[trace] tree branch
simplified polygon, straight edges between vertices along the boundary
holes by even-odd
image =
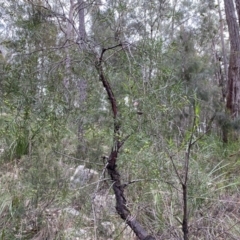
[[[141,224],[137,221],[135,217],[131,215],[130,211],[127,207],[127,202],[124,193],[124,186],[121,182],[121,176],[117,170],[117,166],[116,164],[120,148],[121,148],[129,136],[128,136],[122,140],[119,139],[120,131],[121,126],[119,121],[117,121],[118,111],[117,102],[111,86],[106,77],[103,70],[103,57],[105,52],[114,48],[121,47],[121,44],[105,49],[102,49],[100,56],[97,60],[95,66],[97,70],[99,75],[99,79],[102,83],[107,93],[109,100],[111,104],[111,108],[113,116],[114,124],[113,129],[114,127],[114,141],[112,149],[109,155],[108,160],[107,169],[113,183],[112,187],[116,198],[116,208],[117,212],[123,220],[127,223],[137,236],[141,240],[155,240],[155,238],[148,234]]]

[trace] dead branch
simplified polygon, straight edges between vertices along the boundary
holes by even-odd
[[[111,108],[113,116],[114,124],[113,128],[114,128],[114,140],[112,148],[108,158],[107,170],[110,177],[113,183],[112,187],[116,198],[116,208],[117,212],[120,216],[129,226],[140,240],[155,240],[155,238],[148,234],[141,224],[136,220],[135,216],[132,216],[129,209],[127,207],[127,202],[124,193],[124,184],[121,183],[121,175],[117,170],[117,166],[116,164],[120,148],[121,148],[126,140],[127,140],[128,136],[122,140],[119,139],[120,129],[121,125],[117,118],[118,118],[118,111],[117,102],[111,86],[104,73],[103,66],[103,57],[105,52],[109,50],[121,47],[121,43],[117,45],[107,49],[103,49],[100,55],[95,64],[97,70],[99,75],[99,79],[102,83],[107,93],[109,100],[111,104]]]

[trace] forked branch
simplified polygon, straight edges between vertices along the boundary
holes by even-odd
[[[114,132],[114,140],[112,148],[110,153],[108,159],[107,169],[113,183],[113,189],[116,199],[116,208],[117,212],[121,217],[130,227],[134,232],[140,240],[155,240],[155,238],[148,234],[141,224],[136,220],[135,216],[132,216],[129,209],[127,207],[127,202],[124,193],[124,189],[125,185],[121,183],[121,178],[120,174],[117,170],[117,166],[116,164],[120,148],[121,148],[128,137],[127,137],[122,140],[119,139],[121,125],[117,118],[118,118],[118,111],[117,102],[111,86],[104,73],[103,66],[103,57],[105,52],[111,49],[121,47],[121,44],[116,45],[107,49],[103,49],[99,57],[96,62],[95,66],[98,72],[100,82],[101,81],[110,101],[114,124],[113,128]]]

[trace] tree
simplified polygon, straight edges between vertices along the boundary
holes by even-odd
[[[238,118],[240,113],[240,44],[239,25],[237,24],[237,20],[234,5],[233,0],[226,0],[224,1],[225,7],[226,19],[227,21],[229,33],[230,41],[230,55],[228,75],[227,92],[227,101],[226,106],[229,112],[229,113],[233,119]],[[236,5],[239,7],[239,4]]]
[[[43,1],[39,0],[23,1],[10,0],[6,1],[0,0],[0,12],[6,20],[9,34],[4,34],[0,37],[4,52],[4,59],[0,59],[1,85],[0,143],[6,151],[0,158],[0,162],[14,163],[22,173],[13,188],[0,179],[4,205],[0,204],[0,238],[14,239],[18,236],[25,239],[60,239],[65,237],[65,229],[71,227],[76,232],[88,232],[91,239],[120,238],[122,224],[127,223],[139,239],[176,239],[203,238],[236,237],[238,230],[231,225],[235,219],[223,212],[231,220],[223,221],[221,230],[216,215],[222,207],[217,208],[222,191],[225,195],[230,187],[223,185],[234,170],[224,175],[225,166],[232,165],[227,156],[234,147],[222,146],[217,136],[220,129],[213,117],[223,110],[222,75],[228,50],[225,46],[224,20],[219,33],[219,19],[214,1],[118,0],[97,1],[75,0]],[[68,171],[83,163],[87,172],[91,168],[102,173],[100,180],[83,186],[78,190],[68,188]],[[116,211],[121,218],[105,214],[99,217],[94,206],[97,194],[116,196]],[[74,215],[66,226],[68,216],[61,214],[58,227],[53,227],[54,221],[49,222],[49,210],[64,209],[74,208]],[[109,229],[102,231],[101,224],[106,220]],[[107,230],[112,236],[100,238]],[[221,114],[217,120],[224,123],[224,118]],[[224,66],[220,60],[224,54]],[[50,229],[56,232],[49,236]],[[217,131],[208,131],[212,127]],[[28,226],[37,226],[33,230]]]

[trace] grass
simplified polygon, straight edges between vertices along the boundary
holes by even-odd
[[[81,233],[93,239],[106,239],[105,231],[110,239],[127,239],[125,226],[120,224],[122,220],[116,215],[109,214],[106,210],[100,216],[93,212],[92,194],[97,191],[107,191],[111,190],[111,184],[105,185],[104,181],[97,184],[87,185],[79,190],[69,189],[69,180],[79,162],[71,159],[76,150],[74,141],[70,143],[65,137],[59,145],[59,151],[48,148],[46,143],[39,144],[30,155],[24,155],[19,159],[7,163],[5,155],[1,163],[0,186],[0,239],[70,239],[74,239]],[[188,202],[189,210],[189,231],[190,239],[237,239],[240,234],[239,193],[239,179],[238,174],[239,160],[230,155],[238,151],[238,143],[222,148],[218,140],[205,139],[193,149],[190,161]],[[131,152],[122,151],[119,161],[119,170],[122,175],[123,182],[130,183],[125,190],[129,208],[134,216],[158,239],[182,239],[181,225],[182,217],[182,197],[181,186],[167,154],[154,152],[153,146],[148,141],[148,147],[144,147],[145,141],[138,154],[136,145],[128,145],[126,149],[131,149]],[[174,160],[180,175],[182,170],[182,162],[185,152],[176,148],[172,145],[170,150],[175,153]],[[96,165],[99,171],[101,165]],[[88,140],[91,143],[90,136]]]

